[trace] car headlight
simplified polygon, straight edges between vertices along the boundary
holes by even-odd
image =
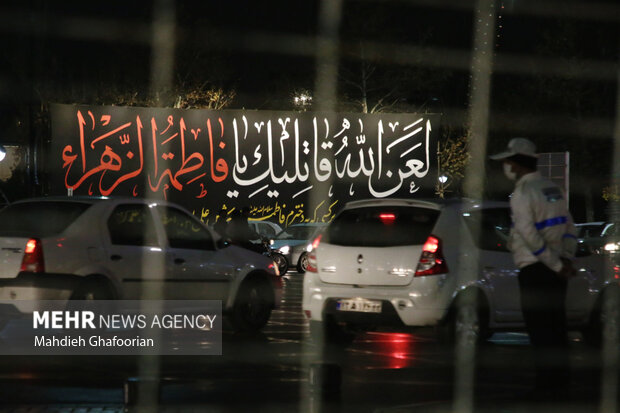
[[[310,252],[312,249],[313,248],[312,243],[310,243],[306,246],[305,250],[308,252]]]
[[[290,246],[287,245],[282,247],[278,250],[281,253],[285,255],[289,253],[290,251]]]
[[[617,244],[619,243],[608,243],[604,246],[604,250],[608,252],[616,252],[620,249],[620,245]]]

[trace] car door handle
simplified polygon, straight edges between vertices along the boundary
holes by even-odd
[[[174,260],[174,264],[180,265],[185,263],[185,260],[182,258],[175,258]]]
[[[120,255],[115,254],[110,257],[110,259],[113,261],[118,261],[122,259],[122,256]]]

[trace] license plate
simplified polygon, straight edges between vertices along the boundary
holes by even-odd
[[[337,304],[337,310],[342,311],[362,312],[369,313],[381,313],[382,309],[382,302],[373,300],[361,299],[340,299]]]

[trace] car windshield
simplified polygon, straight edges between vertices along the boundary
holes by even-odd
[[[577,225],[578,235],[577,233],[578,238],[583,238],[598,237],[602,236],[602,232],[605,228],[605,224],[583,224],[578,226]]]
[[[306,240],[310,238],[315,231],[316,231],[317,227],[313,226],[292,226],[282,231],[276,236],[275,240]]]
[[[0,235],[7,236],[46,237],[61,233],[85,211],[91,206],[91,204],[82,202],[59,202],[48,201],[44,202],[35,202],[19,203],[13,204],[0,211]]]
[[[336,217],[326,232],[326,242],[336,245],[347,246],[383,247],[424,244],[439,215],[439,211],[427,208],[387,206],[388,207],[368,207],[346,210]]]

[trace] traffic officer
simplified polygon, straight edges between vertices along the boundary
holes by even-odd
[[[541,176],[537,169],[536,147],[530,140],[523,138],[513,138],[509,143],[506,151],[492,156],[491,159],[502,161],[505,176],[516,183],[510,202],[513,225],[511,229],[508,246],[519,269],[519,281],[522,310],[527,331],[534,349],[537,375],[536,384],[531,394],[534,398],[547,399],[561,398],[567,395],[570,381],[565,304],[568,278],[575,273],[571,263],[577,246],[576,232],[564,193],[555,183]]]

